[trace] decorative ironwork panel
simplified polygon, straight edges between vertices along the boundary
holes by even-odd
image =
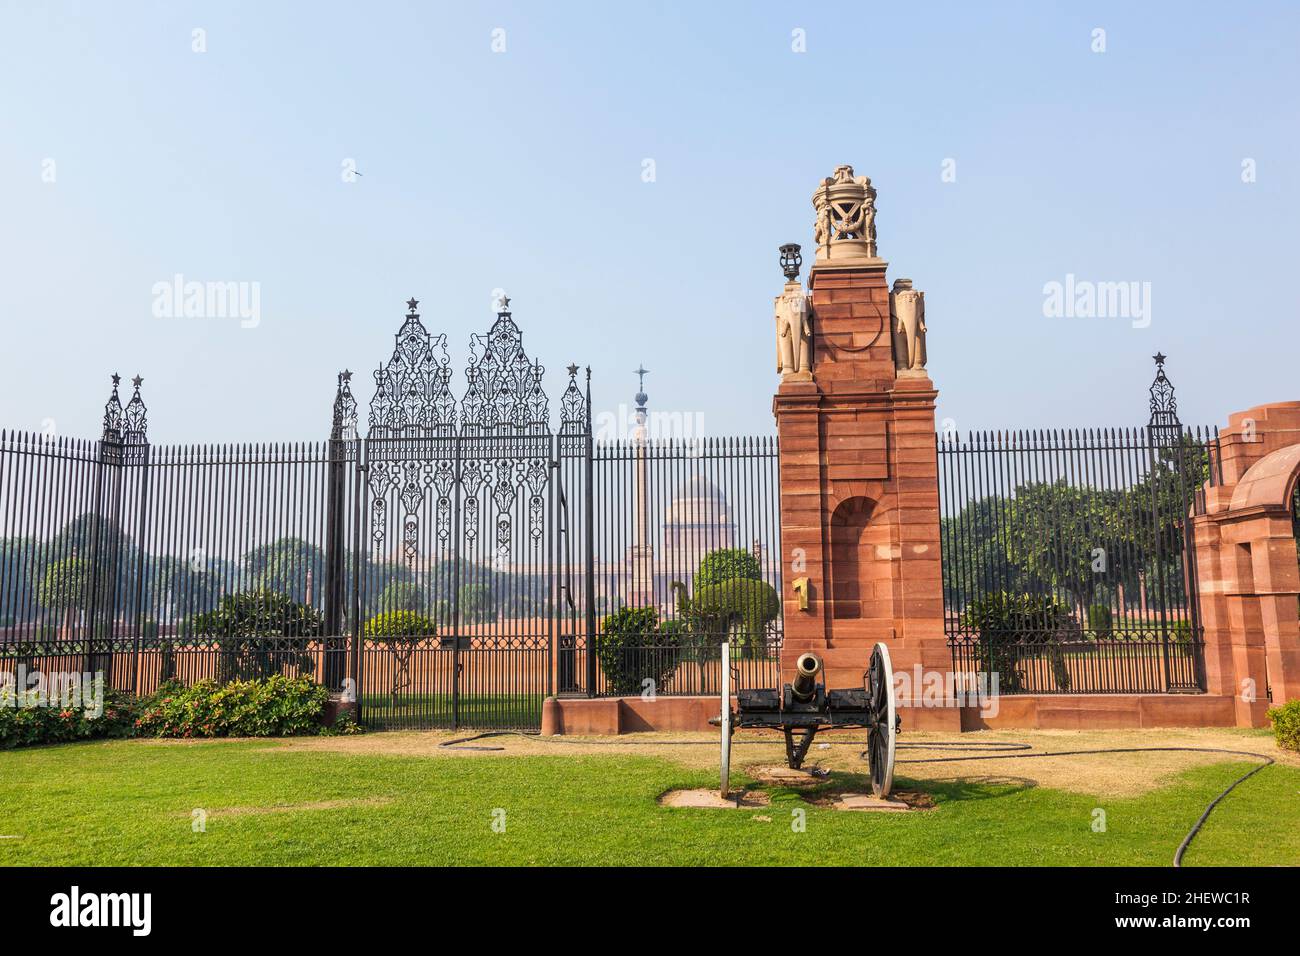
[[[425,328],[416,309],[418,301],[412,298],[408,303],[408,313],[395,337],[395,348],[389,362],[374,372],[376,390],[370,406],[369,424],[370,438],[449,435],[455,430],[455,401],[450,391],[451,371],[445,333],[434,337]]]
[[[509,311],[504,308],[487,334],[471,336],[471,362],[467,371],[468,387],[462,403],[462,424],[465,429],[486,432],[518,430],[549,433],[549,404],[542,386],[543,367],[529,359],[523,349],[522,336]],[[509,299],[503,299],[503,306],[508,307]]]
[[[1150,397],[1150,410],[1149,427],[1158,440],[1164,443],[1171,440],[1175,440],[1182,430],[1178,414],[1174,387],[1166,375],[1164,367],[1166,356],[1158,352],[1153,358],[1157,369],[1155,377],[1149,391]]]
[[[356,401],[351,392],[350,383],[352,375],[351,371],[345,370],[339,374],[332,419],[331,438],[335,440],[356,439],[358,418]]]
[[[138,374],[132,379],[133,391],[132,397],[124,407],[119,396],[120,375],[114,373],[112,377],[112,392],[105,406],[102,434],[106,459],[114,462],[137,463],[143,460],[145,448],[148,444],[147,429],[147,409],[142,399],[140,391],[143,380]]]
[[[372,570],[361,603],[372,605],[369,613],[408,612],[431,628],[399,643],[365,642],[362,652],[363,693],[372,693],[368,723],[387,726],[435,726],[449,723],[488,726],[537,726],[541,699],[549,686],[555,556],[548,528],[551,475],[555,450],[542,364],[530,359],[505,301],[488,333],[471,336],[465,393],[453,400],[446,336],[425,330],[411,299],[391,361],[378,371],[365,448]],[[572,441],[586,442],[589,401],[578,390],[574,366],[562,406],[562,426]],[[400,544],[385,540],[400,534]]]

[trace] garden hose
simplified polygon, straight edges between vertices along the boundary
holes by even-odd
[[[1032,752],[1032,744],[1008,742],[938,741],[931,743],[898,743],[896,749],[980,751],[974,755],[922,758],[896,761],[901,764],[941,763],[977,760],[1022,759],[1037,757],[1063,757],[1102,754],[1168,752],[1206,753],[1251,757],[1263,761],[1235,780],[1212,800],[1183,839],[1175,852],[1172,866],[1181,868],[1184,854],[1218,804],[1243,782],[1276,762],[1273,757],[1255,752],[1205,747],[1144,747],[1044,752]],[[550,743],[565,743],[564,737],[546,737],[535,732],[507,731],[488,731],[439,743],[439,748],[473,751],[505,751],[503,746],[463,746],[478,740],[507,736],[517,736]],[[717,746],[716,741],[661,741],[583,740],[582,746]],[[758,744],[771,745],[773,740],[733,739],[733,745]],[[822,741],[828,745],[864,745],[868,741],[854,740]],[[859,757],[867,759],[868,753],[864,750]]]
[[[1006,754],[990,756],[972,756],[925,758],[897,761],[897,763],[940,763],[973,760],[1024,759],[1034,757],[1057,757],[1115,753],[1184,752],[1226,754],[1252,757],[1263,761],[1234,781],[1212,800],[1181,842],[1174,855],[1173,866],[1180,869],[1185,852],[1216,806],[1237,786],[1266,767],[1275,764],[1274,758],[1259,753],[1219,748],[1191,747],[1139,747],[1135,748],[1106,748],[1094,750],[1084,750]],[[929,749],[929,745],[919,744],[899,744],[900,748]],[[944,747],[959,746],[954,743],[945,743]],[[981,744],[971,743],[971,748],[979,748]],[[866,759],[867,753],[863,752],[861,756]],[[1023,749],[1032,749],[1027,744]]]

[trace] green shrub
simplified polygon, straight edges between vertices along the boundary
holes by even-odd
[[[266,591],[249,591],[224,596],[216,609],[195,615],[190,624],[194,634],[216,640],[223,652],[221,675],[223,679],[258,678],[296,668],[309,668],[313,665],[307,648],[311,640],[323,634],[323,617],[310,605],[295,602],[285,594]]]
[[[389,640],[408,641],[413,638],[435,635],[438,627],[433,620],[412,610],[397,610],[375,615],[366,621],[364,628],[365,636],[379,640]]]
[[[349,710],[339,714],[331,726],[322,726],[320,732],[321,736],[346,736],[364,733],[364,729],[356,722],[353,712]]]
[[[1021,655],[1016,649],[1023,646],[1042,648],[1049,657],[1058,689],[1067,691],[1071,681],[1059,640],[1060,633],[1070,622],[1070,609],[1049,594],[993,592],[971,601],[963,615],[963,625],[978,632],[980,670],[998,675],[1000,693],[1018,693],[1025,689],[1025,680],[1019,665]]]
[[[1300,698],[1291,701],[1280,707],[1272,708],[1267,711],[1268,718],[1272,721],[1277,744],[1281,748],[1294,751],[1300,751]]]
[[[119,691],[104,690],[102,714],[89,717],[85,704],[74,706],[52,705],[38,700],[35,692],[6,688],[0,692],[0,749],[94,739],[132,737],[143,702]]]
[[[604,618],[598,642],[598,659],[610,693],[622,696],[642,693],[644,679],[652,680],[656,689],[662,688],[676,670],[679,660],[680,628],[674,622],[666,622],[661,628],[655,608],[624,608]]]
[[[1093,603],[1088,609],[1087,615],[1088,627],[1095,639],[1110,639],[1113,634],[1113,617],[1111,608],[1107,604]]]
[[[779,596],[772,586],[761,580],[738,578],[696,588],[692,606],[709,637],[719,644],[723,636],[732,641],[736,656],[750,658],[758,656],[763,647],[767,624],[779,615],[781,608]]]
[[[278,674],[263,679],[241,680],[220,684],[211,680],[204,680],[188,688],[166,685],[145,705],[136,724],[137,732],[143,736],[191,738],[212,737],[266,737],[320,733],[328,690],[305,677],[290,678]]]
[[[694,579],[694,585],[697,589],[737,579],[761,580],[762,574],[759,559],[748,550],[733,548],[724,548],[711,551],[702,559]]]

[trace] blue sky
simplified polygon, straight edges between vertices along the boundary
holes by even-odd
[[[597,409],[632,401],[637,363],[645,362],[652,407],[698,415],[706,435],[769,433],[774,385],[771,302],[782,282],[775,249],[789,240],[811,247],[813,187],[839,163],[851,163],[877,185],[880,254],[927,293],[930,372],[941,392],[939,414],[961,428],[1141,424],[1154,351],[1165,351],[1185,422],[1221,423],[1236,408],[1300,397],[1295,375],[1300,147],[1300,8],[1293,4],[578,4],[4,3],[0,17],[0,376],[0,425],[94,437],[111,372],[143,375],[155,442],[324,438],[336,371],[353,368],[363,409],[411,294],[432,331],[447,331],[458,370],[471,333],[490,326],[492,289],[508,289],[529,350],[545,364],[554,399],[569,361],[592,365]],[[1152,283],[1150,327],[1123,319],[1045,318],[1043,286],[1066,278]],[[180,273],[188,280],[259,283],[261,321],[154,317],[153,286]],[[1106,52],[1092,52],[1094,28],[1105,29]],[[806,31],[806,53],[792,51],[793,30]],[[492,52],[493,30],[504,29],[506,52]],[[956,160],[956,182],[942,181],[944,160]],[[193,52],[193,30],[203,29],[207,52]],[[1245,159],[1254,160],[1256,182],[1241,181]],[[655,161],[655,181],[643,182],[643,160]],[[363,175],[344,183],[345,159]]]

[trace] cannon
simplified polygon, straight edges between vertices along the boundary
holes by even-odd
[[[901,727],[901,716],[897,713],[892,668],[888,648],[881,642],[874,646],[861,688],[829,689],[817,679],[823,674],[823,662],[815,653],[805,652],[796,660],[794,679],[779,689],[736,687],[734,712],[731,705],[733,675],[730,664],[729,644],[723,644],[721,711],[716,723],[721,727],[721,794],[729,793],[731,738],[737,728],[781,729],[784,735],[788,767],[799,770],[819,730],[826,728],[860,728],[868,730],[867,752],[873,791],[877,797],[886,798],[892,789],[896,737]]]

